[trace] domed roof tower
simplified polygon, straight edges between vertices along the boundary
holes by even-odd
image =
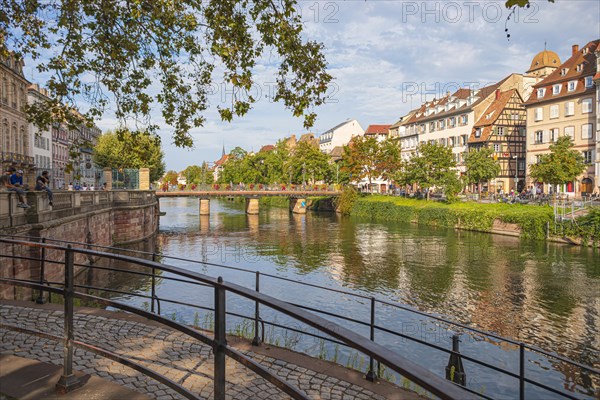
[[[539,78],[544,78],[547,76],[560,66],[562,63],[559,57],[555,52],[544,49],[543,51],[538,53],[533,59],[530,68],[526,73]]]

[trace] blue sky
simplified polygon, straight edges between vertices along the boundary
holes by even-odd
[[[504,1],[402,1],[398,0],[362,1],[300,1],[300,5],[305,27],[305,37],[324,43],[330,72],[335,79],[332,89],[333,98],[331,102],[316,109],[318,117],[311,131],[318,134],[349,118],[358,120],[365,129],[370,124],[391,124],[412,108],[417,107],[424,98],[438,97],[458,87],[471,84],[482,86],[498,81],[512,72],[523,73],[528,69],[534,55],[543,49],[546,41],[548,49],[556,52],[563,61],[570,57],[572,44],[582,45],[600,37],[600,0],[558,0],[553,4],[543,1],[535,2],[530,9],[522,9],[507,22],[509,11],[504,8]],[[256,68],[256,90],[252,95],[260,99],[245,117],[229,123],[221,122],[216,109],[231,102],[231,95],[221,87],[212,98],[205,126],[192,131],[195,149],[179,149],[172,145],[171,129],[163,123],[158,109],[154,120],[160,125],[167,168],[179,171],[190,165],[219,159],[223,144],[228,152],[235,146],[257,150],[263,145],[273,143],[286,136],[305,133],[301,119],[295,118],[280,104],[271,102],[267,95],[277,67],[277,60],[265,57]],[[103,130],[116,128],[117,122],[110,111],[97,124]],[[505,25],[509,28],[510,40],[506,38]]]

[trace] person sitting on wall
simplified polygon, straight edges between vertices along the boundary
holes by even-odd
[[[53,194],[49,186],[49,172],[47,171],[43,171],[41,175],[36,178],[36,183],[35,190],[45,191],[48,195],[49,203],[50,206],[53,206]]]
[[[2,176],[0,180],[0,190],[13,191],[17,193],[18,198],[19,202],[18,201],[17,207],[22,208],[30,208],[30,206],[26,203],[25,198],[25,192],[20,188],[12,184],[10,179],[12,174],[14,173],[15,169],[11,167],[9,167]]]
[[[13,173],[10,177],[10,183],[14,186],[22,190],[28,190],[27,186],[23,184],[23,171],[21,170],[15,170],[17,171],[13,171]]]

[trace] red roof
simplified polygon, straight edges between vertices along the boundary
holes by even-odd
[[[596,40],[589,43],[574,54],[558,68],[540,82],[533,86],[536,89],[545,88],[544,97],[538,97],[538,91],[534,90],[525,104],[529,104],[578,95],[588,91],[594,91],[593,87],[585,88],[585,78],[596,74],[596,57],[594,53],[600,46],[600,40]],[[577,82],[574,90],[568,92],[568,83],[572,81]],[[553,85],[560,85],[560,90],[558,94],[553,94]]]
[[[266,152],[271,151],[275,149],[275,146],[270,144],[262,147],[261,148],[259,152]]]
[[[367,129],[364,134],[366,135],[383,134],[387,134],[389,129],[392,125],[369,125]]]
[[[221,166],[222,165],[226,162],[229,157],[229,155],[223,155],[221,158],[214,163],[215,167],[217,166]]]

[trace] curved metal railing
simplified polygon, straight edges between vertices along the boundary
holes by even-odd
[[[382,332],[451,355],[459,353],[438,345],[388,328],[375,323],[376,306],[380,305],[409,312],[480,336],[490,341],[495,340],[518,347],[519,353],[518,374],[506,367],[498,366],[471,356],[461,353],[460,358],[492,371],[518,380],[519,399],[525,399],[525,386],[528,384],[565,398],[579,399],[574,393],[568,393],[526,376],[525,369],[527,361],[526,352],[539,354],[548,359],[553,359],[577,368],[589,375],[588,379],[599,381],[600,371],[597,369],[535,346],[523,343],[434,315],[429,314],[406,306],[347,291],[317,285],[275,275],[231,266],[141,251],[109,247],[77,242],[41,238],[42,242],[48,241],[58,243],[75,245],[112,251],[116,250],[154,259],[160,258],[187,262],[207,266],[232,270],[256,275],[255,291],[259,291],[261,277],[266,277],[304,286],[354,297],[371,303],[370,322],[338,314],[299,304],[291,304],[308,311],[350,322],[368,328],[370,332],[370,340],[375,341],[375,332]],[[265,320],[260,315],[257,302],[253,316],[230,312],[226,314],[254,321],[255,336],[253,343],[257,344],[264,340],[265,325],[290,331],[328,341],[342,346],[344,342],[323,335]],[[136,293],[135,296],[151,300],[151,311],[161,313],[161,302],[213,311],[211,308],[167,298],[159,298],[156,294],[156,281],[158,277],[155,270],[150,273],[115,269],[96,266],[97,269],[106,269],[151,278],[150,295]],[[369,355],[368,379],[373,380],[379,377],[380,368],[374,366],[375,359]],[[160,276],[160,279],[201,285],[203,284],[180,278]],[[40,283],[44,282],[44,249],[42,249],[40,268]],[[103,287],[102,291],[123,295],[131,295],[132,293]],[[482,398],[492,399],[494,398],[464,386],[464,389]],[[92,286],[78,285],[83,289],[100,289]],[[259,327],[262,327],[262,337],[258,337]],[[20,238],[30,239],[27,235]]]
[[[379,344],[344,327],[297,306],[233,283],[173,266],[135,257],[86,249],[39,242],[0,238],[0,243],[40,250],[40,258],[21,255],[0,255],[2,257],[40,262],[40,269],[47,262],[64,264],[64,282],[47,282],[41,269],[41,282],[14,278],[0,278],[0,282],[62,295],[64,302],[64,338],[60,338],[46,333],[3,324],[4,329],[12,329],[40,336],[63,341],[65,350],[63,376],[58,384],[68,390],[70,385],[75,385],[73,371],[73,347],[80,347],[133,368],[163,383],[187,398],[194,399],[198,397],[182,386],[151,370],[119,355],[84,342],[74,340],[74,298],[87,300],[133,313],[168,326],[212,347],[214,356],[214,392],[217,399],[225,399],[225,358],[229,357],[245,366],[270,382],[294,399],[308,399],[307,395],[242,353],[226,344],[226,292],[232,293],[282,313],[315,329],[342,343],[363,353],[384,364],[394,371],[442,399],[463,399],[476,398],[469,391],[436,375]],[[74,281],[75,267],[108,269],[123,272],[138,272],[75,262],[77,255],[83,259],[106,259],[124,262],[151,270],[154,278],[157,270],[170,273],[187,282],[213,288],[215,321],[213,338],[183,324],[145,310],[115,301],[77,291],[83,285],[76,285]],[[59,261],[46,259],[45,254],[48,250],[64,255]],[[105,290],[104,288],[92,287],[96,289]]]

